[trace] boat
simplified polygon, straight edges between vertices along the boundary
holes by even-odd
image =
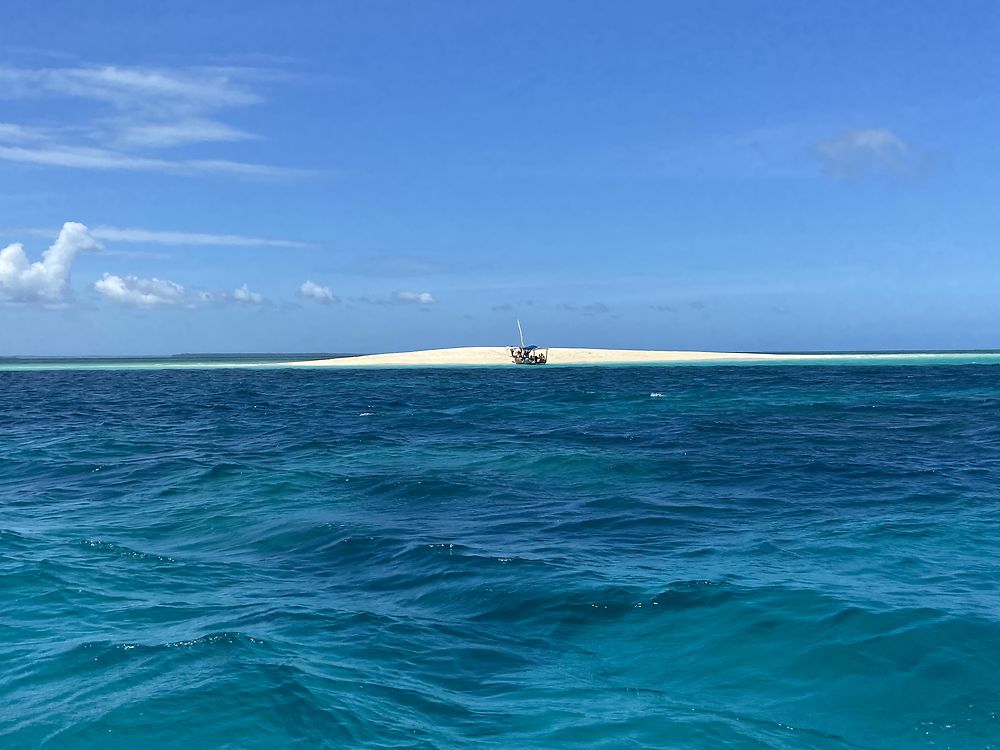
[[[519,319],[517,325],[519,333],[520,345],[508,347],[508,351],[514,364],[519,365],[543,365],[547,363],[548,349],[532,345],[525,346],[523,332]]]

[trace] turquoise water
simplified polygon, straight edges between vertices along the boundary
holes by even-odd
[[[0,371],[0,746],[7,748],[550,748],[996,748],[1000,731],[1000,370],[990,366],[889,366],[645,367],[354,370],[288,369],[72,369]]]
[[[313,354],[299,354],[227,355],[199,354],[178,355],[167,357],[63,357],[59,358],[43,357],[0,357],[0,371],[85,370],[138,370],[175,369],[213,369],[256,366],[275,366],[283,363],[325,359],[350,355],[317,353]]]

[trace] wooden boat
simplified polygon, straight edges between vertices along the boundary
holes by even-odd
[[[547,363],[548,349],[544,349],[533,345],[527,346],[524,343],[523,332],[519,320],[517,322],[520,341],[520,346],[509,346],[508,350],[514,364],[521,365],[543,365]]]

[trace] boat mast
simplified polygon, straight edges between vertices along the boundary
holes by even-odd
[[[517,319],[517,328],[518,326],[520,340],[521,348],[524,349],[524,344],[523,333],[519,319]]]

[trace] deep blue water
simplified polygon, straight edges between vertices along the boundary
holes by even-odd
[[[0,745],[4,748],[877,748],[994,748],[1000,738],[1000,367],[970,365],[945,367],[680,367],[378,370],[212,370],[0,372]]]

